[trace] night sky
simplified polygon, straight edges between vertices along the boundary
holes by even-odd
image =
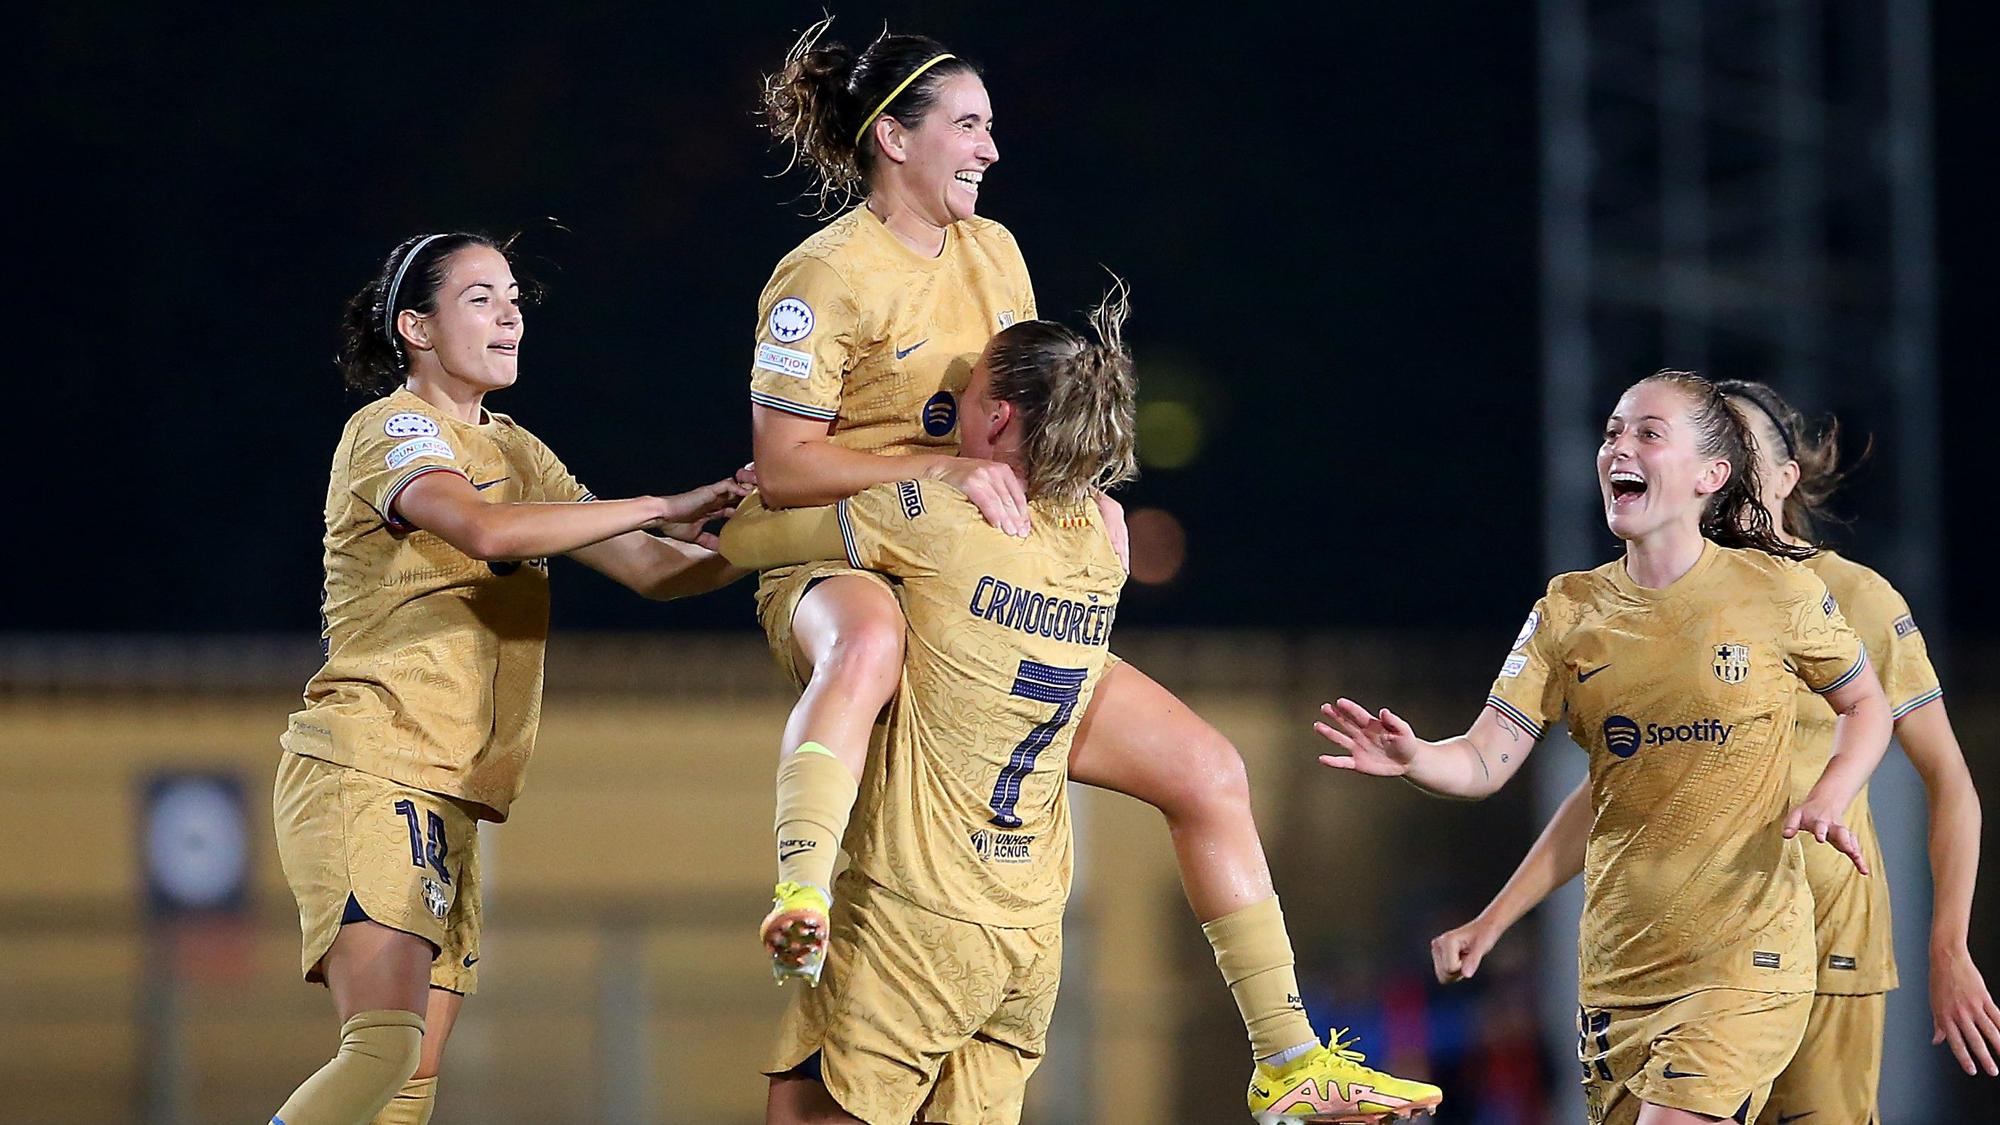
[[[328,458],[354,399],[331,365],[340,306],[403,236],[452,226],[524,232],[519,267],[548,286],[548,303],[530,313],[519,386],[488,401],[538,432],[598,494],[674,491],[722,475],[749,456],[746,377],[757,293],[778,258],[815,228],[805,187],[751,118],[758,81],[819,9],[808,4],[573,6],[556,22],[497,8],[454,11],[347,4],[280,12],[129,15],[90,5],[42,12],[16,31],[28,89],[17,109],[14,291],[27,299],[9,370],[28,408],[6,426],[24,492],[12,542],[43,546],[4,627],[37,631],[313,631]],[[1211,18],[1081,5],[840,5],[834,35],[860,46],[881,24],[931,34],[986,66],[1001,154],[979,204],[1020,238],[1046,315],[1076,320],[1114,269],[1132,283],[1142,394],[1189,403],[1205,425],[1199,456],[1183,469],[1150,468],[1126,505],[1166,507],[1189,528],[1190,560],[1175,583],[1129,594],[1126,625],[1309,628],[1431,626],[1509,634],[1540,589],[1534,7],[1433,2],[1228,8]],[[1991,13],[1958,3],[1937,12],[1937,144],[1949,513],[1976,509],[1993,296],[1991,157],[1996,92]],[[747,586],[693,602],[652,606],[578,567],[558,567],[557,621],[568,627],[753,629]],[[1990,633],[1997,600],[1964,528],[1952,531],[1950,627]],[[1863,512],[1851,553],[1868,559]]]

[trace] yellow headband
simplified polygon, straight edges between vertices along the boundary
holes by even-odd
[[[860,129],[856,133],[854,142],[858,147],[871,126],[887,107],[917,79],[936,64],[957,57],[949,52],[934,57],[918,67],[898,85],[865,117]]]

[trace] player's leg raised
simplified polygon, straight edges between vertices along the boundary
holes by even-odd
[[[824,962],[833,870],[851,811],[874,723],[901,678],[904,620],[895,596],[880,576],[846,571],[810,583],[798,596],[788,619],[793,668],[809,680],[788,721],[781,746],[775,827],[778,880],[773,906],[760,928],[779,980],[794,976],[816,983]]]
[[[1305,1010],[1297,983],[1293,952],[1252,812],[1246,772],[1240,755],[1223,735],[1158,683],[1122,659],[1108,669],[1081,721],[1070,757],[1071,779],[1128,795],[1154,806],[1166,817],[1187,897],[1215,953],[1219,967],[1243,1018],[1256,1064],[1250,1094],[1253,1114],[1271,1121],[1294,1120],[1282,1112],[1286,1106],[1323,1101],[1367,1114],[1430,1112],[1442,1099],[1438,1088],[1367,1069],[1351,1043],[1321,1045]],[[1357,1082],[1380,1094],[1366,1103],[1328,1095],[1333,1083],[1349,1090]]]

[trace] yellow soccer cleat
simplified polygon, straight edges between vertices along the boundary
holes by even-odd
[[[788,979],[802,979],[814,987],[819,981],[826,960],[831,900],[825,892],[814,886],[786,881],[776,885],[773,907],[760,926],[762,939],[771,956],[774,977],[781,986]]]
[[[1329,1043],[1278,1067],[1257,1062],[1248,1090],[1249,1109],[1258,1125],[1338,1125],[1395,1121],[1432,1114],[1443,1100],[1439,1087],[1395,1077],[1362,1065],[1366,1056],[1353,1048],[1357,1040],[1346,1037],[1347,1029],[1334,1030]]]

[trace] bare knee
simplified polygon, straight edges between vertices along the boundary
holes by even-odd
[[[834,689],[861,697],[877,693],[885,703],[900,677],[903,663],[903,623],[899,618],[892,621],[872,617],[848,623],[826,646],[824,652],[815,663],[810,689]]]
[[[442,1060],[448,1029],[437,1029],[427,1026],[417,1067],[411,1077],[413,1081],[438,1077],[441,1070]]]
[[[1173,769],[1167,772],[1171,781],[1156,804],[1170,819],[1201,818],[1216,815],[1233,816],[1250,807],[1250,793],[1246,767],[1240,754],[1228,739],[1212,727],[1202,724],[1201,730],[1183,741]]]
[[[426,1021],[417,1068],[411,1077],[413,1081],[436,1078],[440,1074],[444,1052],[464,999],[463,994],[432,986],[428,995]]]
[[[1218,731],[1208,727],[1204,737],[1197,740],[1191,754],[1193,768],[1190,772],[1198,777],[1203,801],[1227,803],[1233,805],[1248,805],[1250,796],[1247,769],[1241,755],[1230,741]]]
[[[845,575],[832,578],[809,590],[793,613],[792,628],[795,668],[809,675],[808,691],[836,688],[844,694],[864,697],[873,694],[886,703],[901,673],[905,620],[895,596],[872,579]]]

